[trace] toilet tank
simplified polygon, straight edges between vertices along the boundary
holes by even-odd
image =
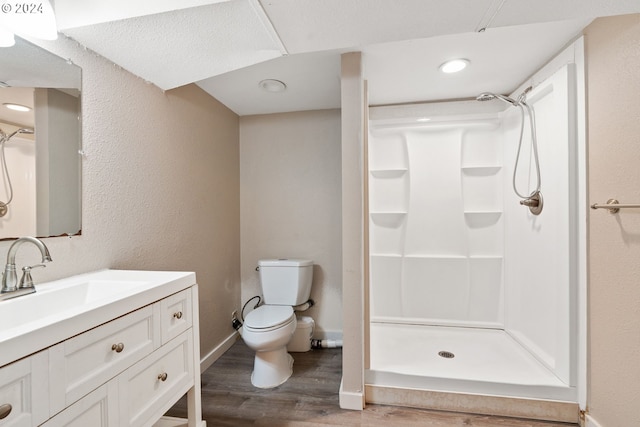
[[[260,280],[265,304],[274,305],[286,305],[293,306],[301,304],[308,301],[310,295],[313,272],[313,261],[300,259],[272,259],[268,260],[259,260],[259,266]]]

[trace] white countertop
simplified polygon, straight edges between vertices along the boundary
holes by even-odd
[[[36,285],[35,293],[7,300],[0,301],[0,367],[116,318],[171,295],[196,284],[195,272],[123,270],[110,270],[106,269]]]

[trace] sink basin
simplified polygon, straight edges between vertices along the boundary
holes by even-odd
[[[52,345],[142,307],[153,303],[189,287],[195,284],[195,274],[190,272],[122,270],[101,270],[95,272],[35,285],[37,292],[0,301],[0,366]]]
[[[34,321],[40,321],[50,316],[63,314],[70,311],[76,311],[86,305],[94,305],[134,292],[148,282],[140,281],[93,280],[84,282],[72,283],[67,285],[63,284],[59,286],[36,286],[36,292],[0,302],[0,329],[4,330],[25,325]]]

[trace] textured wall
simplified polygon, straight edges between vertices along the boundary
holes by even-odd
[[[82,117],[83,147],[86,154],[82,169],[82,236],[45,239],[55,261],[33,276],[38,281],[54,279],[103,268],[195,271],[200,289],[201,353],[206,354],[232,333],[228,307],[236,306],[240,299],[239,262],[239,119],[235,114],[193,84],[165,93],[68,39],[38,43],[65,58],[69,58],[83,69]],[[39,261],[35,248],[22,247],[17,264]],[[10,242],[0,242],[0,259],[6,254]]]
[[[590,213],[589,242],[590,259],[589,278],[589,412],[603,427],[632,426],[640,425],[640,415],[637,405],[640,400],[640,278],[640,215],[638,210],[623,210],[615,216],[599,209]],[[590,203],[603,203],[614,196],[622,203],[640,203],[640,176],[638,169],[640,154],[638,143],[640,132],[640,105],[637,100],[640,89],[640,14],[595,20],[586,30],[586,47],[588,86],[589,184]]]
[[[341,307],[341,246],[340,208],[341,204],[340,175],[340,110],[322,110],[304,112],[241,117],[240,123],[241,171],[241,193],[242,303],[261,293],[258,273],[255,268],[260,259],[289,257],[314,260],[314,277],[311,296],[317,304],[304,314],[313,317],[316,323],[315,337],[331,337],[342,330]]]

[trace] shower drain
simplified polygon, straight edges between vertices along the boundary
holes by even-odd
[[[454,354],[448,351],[441,351],[437,354],[440,356],[444,358],[454,358],[455,356]]]

